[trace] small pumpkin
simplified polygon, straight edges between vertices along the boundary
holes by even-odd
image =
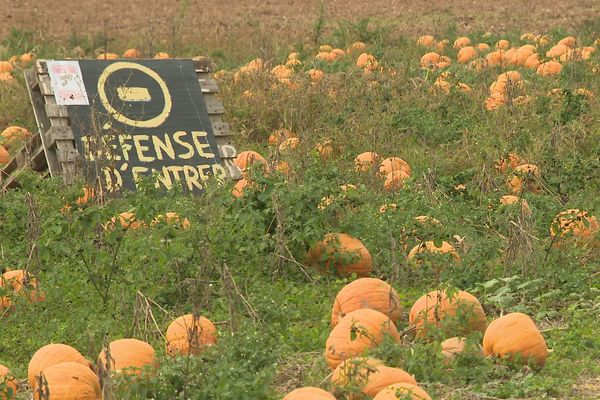
[[[472,46],[465,46],[460,49],[457,55],[457,59],[459,63],[464,64],[468,63],[468,62],[477,57],[477,50]]]
[[[508,40],[502,39],[498,41],[495,46],[497,49],[508,50],[510,47],[510,43]]]
[[[531,55],[532,56],[535,52],[535,50],[532,50],[528,47],[523,46],[516,51],[514,64],[519,65],[525,66],[527,61]]]
[[[138,49],[134,48],[129,48],[131,49],[127,49],[123,54],[123,58],[136,59],[138,59],[143,58],[143,54]]]
[[[505,172],[509,170],[515,169],[518,165],[523,164],[524,160],[516,153],[509,153],[504,157],[500,158],[495,164],[495,168],[500,172]]]
[[[271,71],[271,75],[272,73],[277,79],[282,80],[289,79],[293,74],[293,70],[284,65],[276,65],[278,66],[273,67]]]
[[[168,59],[172,57],[168,54],[169,53],[164,52],[159,52],[155,54],[153,58],[156,59]]]
[[[457,355],[463,352],[465,348],[466,340],[464,337],[453,337],[443,341],[441,344],[441,349],[446,363],[450,363]]]
[[[290,138],[295,137],[295,134],[291,131],[287,129],[279,129],[275,131],[269,136],[268,141],[269,145],[273,145],[277,146],[283,142],[286,139]]]
[[[391,173],[395,171],[402,171],[406,173],[409,177],[411,173],[411,168],[409,164],[404,160],[398,157],[391,157],[384,159],[381,163],[379,168],[379,172],[382,176],[386,176]]]
[[[434,241],[427,241],[416,246],[412,248],[407,257],[408,260],[412,260],[419,254],[425,253],[438,254],[449,254],[453,258],[455,262],[460,262],[461,258],[457,251],[449,242],[443,241],[439,247],[435,245]]]
[[[238,154],[234,160],[234,164],[239,168],[243,176],[247,177],[249,171],[253,165],[261,165],[266,171],[267,162],[265,158],[257,152],[249,150],[251,151],[244,151]]]
[[[560,212],[553,220],[549,228],[551,237],[558,245],[559,243],[558,239],[563,240],[568,238],[572,238],[581,243],[589,242],[596,233],[600,231],[600,224],[597,218],[586,211],[582,211],[578,209],[569,209]]]
[[[325,354],[327,362],[330,368],[335,369],[342,361],[362,355],[366,350],[378,346],[388,334],[394,341],[399,342],[400,337],[393,322],[385,315],[377,311],[369,309],[359,309],[348,314],[343,318],[339,322],[332,330],[326,342],[326,347]]]
[[[435,68],[440,61],[441,58],[439,54],[434,52],[429,52],[422,56],[420,60],[420,64],[422,68]]]
[[[202,316],[196,317],[192,314],[186,314],[172,321],[168,327],[166,333],[166,347],[168,355],[187,355],[191,354],[196,355],[201,353],[207,346],[211,346],[217,344],[217,330],[213,323],[208,319]]]
[[[245,178],[241,178],[243,179],[238,180],[234,186],[231,192],[233,196],[237,198],[241,198],[243,195],[246,188],[249,184],[249,181]]]
[[[549,61],[540,64],[535,72],[539,75],[546,76],[551,76],[560,74],[562,70],[562,66],[559,62],[553,61]]]
[[[396,383],[388,386],[377,394],[372,400],[391,400],[406,399],[410,398],[412,400],[431,400],[431,397],[421,388],[417,385],[408,383]]]
[[[365,43],[363,42],[353,42],[349,47],[348,52],[355,52],[364,51],[366,48],[367,47]]]
[[[539,167],[533,164],[523,164],[515,167],[513,174],[508,178],[507,185],[508,189],[513,193],[518,194],[527,190],[533,193],[541,193],[541,188],[537,180],[542,177]]]
[[[395,324],[402,316],[403,312],[401,303],[397,293],[392,286],[382,280],[375,278],[360,278],[344,286],[336,295],[332,309],[331,322],[332,327],[337,326],[338,321],[347,314],[358,309],[367,308],[377,310],[390,318]]]
[[[55,343],[57,344],[49,344],[42,347],[35,352],[30,361],[28,367],[28,382],[30,388],[35,389],[39,375],[51,366],[67,362],[74,363],[84,366],[90,371],[90,364],[79,352],[79,351],[69,345]]]
[[[335,149],[332,140],[327,140],[322,143],[318,143],[315,148],[320,155],[322,160],[326,160],[332,157],[334,153]]]
[[[29,292],[29,297],[32,302],[41,302],[45,300],[45,294],[41,289],[37,280],[32,273],[22,270],[7,270],[0,278],[0,287],[10,286],[15,294],[20,294],[25,287],[25,292]]]
[[[301,140],[297,137],[290,137],[292,138],[285,139],[278,147],[280,152],[286,154],[297,148]]]
[[[0,364],[0,400],[7,400],[16,398],[17,388],[17,384],[15,379],[10,370],[4,365]]]
[[[417,44],[421,46],[430,47],[434,46],[436,42],[434,36],[430,35],[424,35],[420,37],[419,37],[417,41]]]
[[[2,144],[7,148],[11,148],[15,143],[24,141],[28,139],[32,136],[30,131],[24,127],[16,126],[8,126],[0,135],[2,139]]]
[[[307,71],[307,73],[312,81],[315,83],[320,81],[324,78],[325,74],[324,72],[318,69],[311,69]]]
[[[151,225],[155,225],[163,222],[168,225],[179,226],[185,230],[189,230],[191,226],[190,221],[186,218],[181,218],[177,213],[173,212],[166,212],[165,215],[159,215],[154,218]]]
[[[140,375],[144,368],[152,368],[156,366],[157,362],[154,350],[151,345],[141,340],[127,338],[125,339],[120,339],[110,342],[107,348],[104,348],[98,356],[98,364],[101,370],[114,372],[119,374],[122,373],[128,375]],[[109,353],[110,357],[107,361],[107,353]]]
[[[336,400],[334,396],[330,393],[322,389],[314,387],[302,387],[294,390],[286,395],[282,400]]]
[[[317,243],[308,250],[306,257],[306,262],[320,270],[326,270],[324,272],[335,271],[342,276],[346,276],[354,273],[360,277],[366,277],[370,275],[373,266],[371,254],[361,241],[347,234],[341,233],[330,233],[325,236],[323,240]]]
[[[477,45],[477,49],[481,52],[486,52],[490,50],[490,46],[486,43],[480,43]]]
[[[112,53],[100,53],[97,57],[97,59],[106,60],[115,60],[120,58],[118,54]]]
[[[500,198],[500,204],[505,205],[512,205],[516,204],[520,202],[523,214],[527,215],[531,215],[531,210],[527,201],[527,200],[514,195],[505,195]]]
[[[0,73],[10,73],[12,72],[14,67],[13,66],[9,61],[0,61]]]
[[[371,171],[375,164],[379,160],[380,156],[375,152],[363,152],[356,156],[354,160],[355,166],[355,170],[364,172]]]
[[[471,45],[471,40],[467,37],[459,37],[454,41],[453,46],[455,49],[459,49],[464,47],[467,46]]]
[[[144,222],[136,219],[135,213],[127,211],[129,212],[121,212],[118,216],[118,222],[122,229],[128,229],[135,230],[145,226]],[[117,222],[117,218],[114,217],[104,226],[108,229],[115,229]]]
[[[74,362],[63,362],[49,367],[42,372],[45,383],[44,387],[36,389],[33,396],[34,400],[50,399],[71,400],[98,400],[102,399],[102,394],[98,377],[90,368]]]
[[[363,69],[367,71],[374,71],[378,66],[379,65],[377,59],[373,55],[366,53],[362,53],[358,58],[356,62],[356,66]]]
[[[430,327],[434,326],[442,330],[445,335],[451,332],[466,335],[472,332],[484,332],[487,325],[486,315],[479,301],[476,297],[465,291],[458,291],[449,296],[447,292],[442,290],[435,290],[422,296],[415,302],[410,311],[409,318],[410,325],[416,327],[416,335],[419,337],[425,337],[429,332]]]
[[[544,365],[548,354],[548,350],[544,338],[531,318],[523,313],[509,313],[491,322],[485,332],[483,340],[483,349],[486,356],[493,355],[499,358],[506,359],[513,361],[519,359],[522,363],[534,362],[540,367]]]

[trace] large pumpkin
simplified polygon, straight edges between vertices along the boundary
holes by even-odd
[[[404,187],[404,183],[410,178],[409,174],[402,170],[395,170],[395,171],[388,173],[385,178],[384,183],[384,187],[386,191],[392,191],[401,189]]]
[[[135,339],[120,339],[109,343],[108,348],[103,349],[98,358],[98,364],[101,370],[122,373],[129,375],[133,374],[140,375],[144,368],[156,366],[157,361],[155,356],[155,352],[151,345],[143,341]],[[110,357],[107,362],[107,353],[110,353]]]
[[[431,397],[421,388],[417,385],[412,384],[408,383],[395,383],[387,387],[378,393],[372,400],[396,400],[400,399],[423,400],[431,400]]]
[[[427,53],[421,57],[420,62],[421,67],[426,68],[435,68],[440,61],[441,57],[438,53],[432,52],[428,52],[430,53]]]
[[[538,193],[541,192],[541,187],[537,181],[541,177],[541,173],[539,167],[533,164],[523,164],[515,167],[513,175],[508,178],[507,185],[508,189],[513,193],[518,194],[526,191],[530,191],[534,193]]]
[[[30,131],[24,127],[16,126],[9,126],[0,134],[3,146],[10,148],[14,143],[26,140],[27,139],[32,136]]]
[[[466,342],[464,337],[453,337],[443,341],[441,344],[441,349],[446,363],[450,362],[455,358],[457,354],[459,354],[464,351]]]
[[[558,239],[563,239],[572,238],[580,242],[585,242],[590,240],[596,233],[600,231],[600,223],[596,217],[578,209],[569,209],[559,213],[553,220],[550,226],[550,234],[554,241],[558,243]]]
[[[45,381],[43,386],[34,390],[33,400],[101,400],[102,394],[98,377],[90,368],[75,362],[63,362],[49,367],[42,372],[42,376]]]
[[[460,49],[457,55],[457,61],[462,64],[466,64],[467,63],[471,60],[477,57],[477,50],[472,46],[465,46]]]
[[[563,45],[568,47],[573,48],[575,47],[577,42],[576,38],[572,36],[568,36],[560,40],[557,44],[558,45]]]
[[[391,173],[395,171],[402,171],[406,173],[409,177],[411,173],[411,167],[406,161],[401,158],[397,157],[391,157],[384,159],[381,163],[379,168],[379,172],[382,176],[386,176]]]
[[[34,302],[45,301],[45,294],[40,288],[37,280],[33,275],[26,271],[22,270],[8,270],[0,278],[0,287],[10,286],[15,294],[18,294],[22,292],[25,287],[25,293],[30,289],[29,296],[30,300]]]
[[[48,344],[36,351],[30,361],[28,367],[28,380],[30,388],[35,388],[39,374],[43,372],[48,368],[54,365],[66,362],[76,363],[86,367],[89,371],[90,367],[90,363],[74,348],[65,344]]]
[[[334,369],[344,360],[362,355],[368,349],[378,346],[384,339],[387,334],[395,341],[399,343],[400,337],[393,322],[385,315],[377,311],[369,309],[359,309],[348,314],[338,322],[338,324],[331,331],[326,343],[325,357],[330,368]]]
[[[217,341],[217,330],[213,323],[208,319],[202,316],[196,317],[192,314],[187,314],[177,318],[168,326],[166,334],[166,347],[168,355],[175,355],[179,354],[184,355],[193,354],[195,355],[201,353],[203,349],[208,346],[215,345]]]
[[[469,293],[464,291],[459,291],[453,294],[449,297],[446,291],[441,290],[437,290],[428,293],[422,296],[415,302],[410,311],[409,318],[409,323],[416,328],[416,334],[420,337],[426,336],[429,331],[430,327],[436,327],[442,329],[444,334],[453,333],[453,336],[460,335],[465,335],[477,331],[484,332],[487,324],[485,313],[478,299]]]
[[[496,50],[487,54],[485,59],[486,59],[488,65],[493,66],[500,66],[504,64],[505,63],[504,56],[505,52],[502,50]]]
[[[12,399],[16,397],[17,389],[17,385],[15,380],[12,374],[9,369],[5,366],[0,364],[0,400],[5,400]]]
[[[537,74],[544,76],[550,76],[559,74],[562,70],[562,66],[559,62],[553,61],[549,61],[543,63],[538,66],[537,70]]]
[[[371,171],[374,167],[375,163],[379,160],[380,156],[374,152],[363,152],[356,156],[354,160],[355,166],[355,170],[364,172]]]
[[[335,368],[331,375],[331,382],[334,386],[341,387],[346,387],[350,385],[356,386],[364,384],[367,380],[369,375],[375,372],[377,367],[384,365],[383,361],[374,358],[364,357],[354,357],[343,361]]]
[[[518,360],[525,363],[532,361],[542,367],[545,363],[548,352],[545,340],[532,319],[527,315],[520,313],[509,313],[491,322],[485,332],[483,340],[483,349],[486,356],[491,355],[501,358],[508,359],[513,361]]]
[[[334,396],[330,393],[322,389],[314,387],[302,387],[294,390],[286,395],[282,400],[336,400]]]
[[[461,257],[455,249],[449,242],[443,241],[439,247],[435,245],[434,241],[428,241],[415,246],[412,248],[408,255],[407,259],[410,260],[414,259],[418,254],[426,253],[435,254],[448,254],[457,262],[461,262]]]
[[[392,384],[399,383],[408,383],[416,385],[417,383],[413,376],[399,368],[395,368],[382,365],[365,365],[356,369],[351,374],[348,370],[348,362],[353,360],[348,360],[337,367],[332,376],[332,383],[339,387],[351,386],[360,388],[361,392],[370,397],[374,396],[386,387]],[[340,367],[345,370],[336,373]]]
[[[546,57],[551,58],[558,58],[569,50],[569,48],[563,44],[558,44],[549,49],[546,53]]]
[[[371,309],[376,310],[386,315],[395,323],[401,318],[403,313],[401,303],[397,293],[392,286],[382,280],[374,278],[360,278],[344,286],[337,294],[332,308],[331,323],[333,327],[347,314],[358,309]]]
[[[372,258],[367,248],[363,245],[361,241],[347,234],[341,233],[331,233],[326,235],[323,240],[317,243],[307,252],[306,259],[307,264],[328,272],[335,270],[338,274],[343,276],[355,273],[358,277],[366,277],[370,275],[372,268]]]
[[[534,69],[538,70],[536,69],[539,67],[540,63],[539,55],[537,53],[533,53],[528,57],[523,65],[527,68]]]

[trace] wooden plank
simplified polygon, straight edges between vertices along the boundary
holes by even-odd
[[[209,115],[214,114],[223,114],[225,110],[223,104],[219,99],[214,96],[204,96],[207,111]]]
[[[219,92],[219,88],[217,82],[213,79],[199,79],[199,81],[202,93],[217,93]]]
[[[56,141],[61,141],[69,140],[74,141],[74,136],[71,127],[67,126],[52,126],[49,130],[44,133],[45,138],[45,142],[48,149],[53,149],[56,145]]]
[[[199,56],[194,58],[193,59],[197,75],[199,73],[205,73],[207,74],[213,71],[213,66],[211,61],[208,57]]]
[[[232,132],[231,132],[229,123],[219,121],[215,121],[211,123],[215,137],[228,137],[232,136]]]
[[[50,118],[68,118],[68,114],[67,107],[63,105],[54,104],[50,104],[46,103],[45,105],[46,115]]]
[[[51,83],[50,76],[46,74],[40,74],[39,76],[38,74],[39,79],[38,81],[42,95],[53,95],[53,89]]]

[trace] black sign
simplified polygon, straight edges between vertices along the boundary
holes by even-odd
[[[180,184],[185,191],[202,191],[203,183],[211,176],[224,177],[225,171],[221,164],[214,136],[192,60],[142,60],[130,61],[108,60],[80,60],[79,64],[90,105],[71,105],[67,107],[77,148],[84,160],[84,173],[89,180],[98,176],[107,190],[136,190],[140,177],[156,176],[156,186],[169,189]]]

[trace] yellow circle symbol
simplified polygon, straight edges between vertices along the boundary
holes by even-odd
[[[171,111],[172,105],[172,100],[165,81],[153,70],[141,64],[129,62],[116,62],[107,66],[98,79],[98,94],[103,105],[112,117],[116,120],[120,122],[131,126],[145,128],[151,128],[159,126],[167,119]],[[164,98],[164,107],[160,114],[147,120],[135,120],[126,116],[114,108],[107,97],[105,88],[108,77],[115,72],[124,69],[131,69],[139,71],[147,75],[157,82],[162,91]]]

